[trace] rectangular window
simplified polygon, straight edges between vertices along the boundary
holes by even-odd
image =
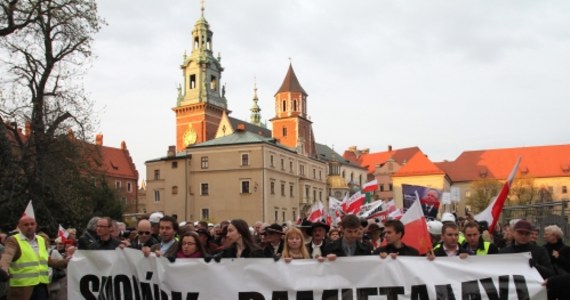
[[[209,220],[209,209],[207,208],[203,208],[201,211],[201,219],[204,220]]]
[[[289,187],[290,195],[290,197],[293,197],[294,195],[294,185],[291,184]]]
[[[290,173],[291,172],[295,171],[293,169],[293,163],[291,160],[289,164],[290,169]]]
[[[177,161],[173,161],[171,164],[171,167],[172,169],[176,169],[178,166],[178,162]]]
[[[277,222],[278,220],[278,210],[275,210],[274,213],[274,221]]]
[[[319,191],[319,200],[322,201],[322,191]]]
[[[275,183],[276,182],[272,181],[270,183],[270,192],[271,194],[275,194]]]
[[[274,167],[274,156],[272,155],[270,155],[270,166],[273,167]]]
[[[562,186],[561,191],[562,194],[566,194],[567,192],[567,186]]]
[[[384,192],[384,184],[380,184],[379,186],[380,190],[380,192]]]
[[[115,188],[116,190],[120,190],[121,188],[121,181],[115,181]]]
[[[248,180],[244,180],[242,181],[241,182],[241,193],[243,194],[250,193],[250,181]]]
[[[285,182],[281,183],[281,196],[286,196],[285,189],[285,183],[283,183]]]
[[[154,180],[159,180],[160,178],[160,170],[156,169],[154,171]]]
[[[242,154],[241,155],[241,166],[248,166],[249,164],[249,154],[245,153],[244,153]]]
[[[204,195],[203,196],[209,195],[209,184],[207,183],[201,183],[200,188],[200,195]]]
[[[176,186],[172,186],[172,194],[174,195],[178,194],[178,187]]]
[[[281,170],[285,170],[284,165],[284,160],[282,157],[281,162]]]
[[[313,178],[316,179],[316,169],[313,169]]]
[[[197,75],[193,74],[189,76],[189,89],[192,89],[196,88],[196,76]]]
[[[296,210],[292,211],[292,220],[295,221],[297,220],[296,211],[294,211]]]
[[[322,170],[319,170],[319,180],[322,180]]]
[[[307,198],[308,200],[310,193],[310,188],[311,187],[307,186],[305,188],[305,198]]]
[[[317,199],[317,191],[315,190],[313,190],[313,201],[316,201]]]
[[[304,169],[304,165],[300,165],[299,167],[300,171],[300,175],[303,176],[305,175]]]
[[[127,182],[127,192],[131,193],[132,191],[132,184],[131,182]]]
[[[287,136],[287,129],[288,128],[284,127],[282,129],[282,136],[285,137]]]
[[[282,222],[285,222],[286,216],[286,212],[284,211],[282,211]]]
[[[389,191],[393,191],[393,185],[391,182],[389,185]]]
[[[208,160],[208,156],[204,156],[202,157],[201,158],[201,169],[208,169],[209,165]]]
[[[154,190],[154,202],[156,203],[160,202],[160,191],[158,190]]]

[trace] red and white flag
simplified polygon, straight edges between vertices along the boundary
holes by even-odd
[[[58,237],[61,237],[62,241],[64,241],[68,238],[69,234],[62,226],[63,225],[59,224],[58,231]]]
[[[378,188],[378,181],[375,179],[371,181],[364,184],[362,188],[362,193],[366,193],[376,191]]]
[[[27,217],[30,218],[35,219],[35,215],[34,210],[32,205],[32,201],[30,200],[21,218]]]
[[[343,210],[346,214],[357,214],[360,212],[361,208],[364,203],[366,199],[366,195],[361,193],[362,192],[357,192],[351,196],[347,201],[341,204],[341,206]]]
[[[413,247],[418,250],[421,255],[427,253],[432,247],[431,237],[428,231],[427,223],[421,205],[419,197],[418,198],[405,213],[400,220],[401,220],[405,228],[405,233],[402,239],[402,242],[407,245]]]
[[[359,215],[360,218],[368,218],[369,216],[382,210],[383,201],[382,200],[378,200],[376,201],[362,205]]]
[[[320,201],[316,201],[311,207],[311,209],[307,218],[308,221],[312,222],[316,222],[320,220],[324,217],[324,207],[322,202]]]
[[[394,199],[382,204],[382,210],[371,213],[367,218],[368,219],[378,219],[382,222],[385,222],[386,220],[393,219],[399,219],[403,216],[402,215],[401,209],[397,208]]]
[[[486,221],[489,226],[489,232],[493,232],[495,226],[498,221],[511,187],[513,181],[519,167],[522,157],[519,157],[516,162],[510,174],[498,195],[492,200],[487,208],[473,217],[478,221]]]

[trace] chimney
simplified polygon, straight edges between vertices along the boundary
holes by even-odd
[[[174,157],[176,152],[175,149],[176,151],[176,146],[172,145],[170,146],[168,146],[167,157]]]
[[[392,145],[388,145],[388,152],[392,152]]]
[[[239,125],[238,123],[237,130],[238,131],[245,131],[245,124],[241,123]]]
[[[103,145],[103,134],[97,134],[96,137],[96,145],[101,146]]]
[[[362,148],[361,154],[369,154],[369,148],[364,148],[363,150]]]
[[[127,142],[123,141],[121,143],[121,150],[126,150],[127,148],[126,143]]]
[[[348,149],[348,151],[355,153],[356,153],[357,149],[357,147],[355,146],[350,146]]]

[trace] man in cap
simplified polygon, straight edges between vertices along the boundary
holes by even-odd
[[[554,274],[553,268],[547,250],[543,247],[531,243],[530,237],[532,229],[532,226],[530,222],[526,220],[520,220],[515,223],[512,229],[513,233],[514,243],[500,250],[500,253],[516,253],[531,252],[531,258],[529,262],[531,267],[535,267],[544,279],[548,278]]]
[[[152,237],[160,241],[160,224],[159,226],[160,221],[164,216],[164,214],[160,212],[154,212],[149,216],[149,220],[151,224],[151,227]]]
[[[284,233],[281,225],[274,223],[264,228],[263,235],[265,235],[265,241],[267,244],[264,249],[264,257],[272,258],[273,257],[280,257],[282,253],[284,245],[282,237]]]
[[[66,267],[70,257],[60,260],[55,260],[50,258],[48,241],[36,233],[37,226],[33,212],[29,215],[28,210],[31,206],[31,201],[23,217],[19,220],[18,225],[19,233],[18,233],[7,238],[5,244],[5,252],[0,260],[0,273],[6,274],[10,275],[7,299],[19,299],[26,300],[30,299],[39,300],[48,300],[48,291],[47,286],[49,282],[48,267],[62,268]]]
[[[330,228],[328,224],[321,222],[320,220],[311,224],[311,228],[308,229],[307,232],[312,238],[310,242],[306,243],[306,245],[309,255],[313,258],[317,258],[322,256],[322,251],[326,243],[325,239],[328,232]]]

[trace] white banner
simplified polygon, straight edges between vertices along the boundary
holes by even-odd
[[[202,259],[178,259],[174,264],[164,258],[144,257],[140,251],[127,249],[111,251],[77,251],[68,267],[68,287],[69,299],[145,299],[149,300],[168,299],[181,300],[185,299],[224,300],[232,299],[245,300],[325,299],[329,300],[398,299],[546,299],[546,289],[540,285],[543,281],[536,269],[529,267],[528,261],[530,254],[471,256],[465,259],[454,257],[437,258],[432,262],[423,257],[405,257],[381,259],[377,256],[339,258],[335,261],[320,263],[315,260],[295,260],[288,264],[281,260],[276,262],[272,259],[224,259],[219,263],[212,261],[207,263]]]

